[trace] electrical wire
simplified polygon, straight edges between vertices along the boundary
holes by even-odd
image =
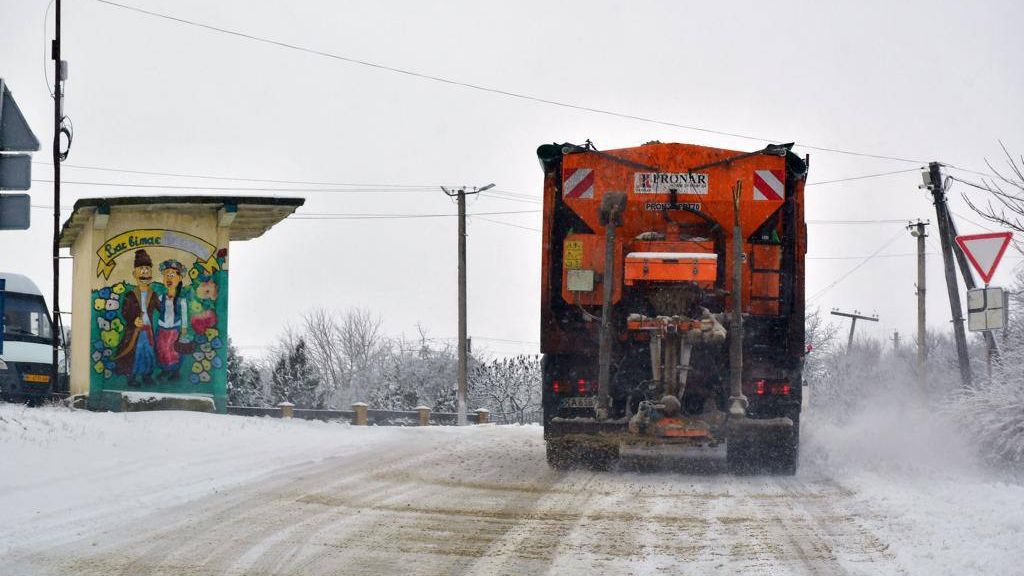
[[[491,223],[520,229],[539,233],[543,231],[540,229],[506,222],[498,220],[493,219],[480,216],[476,216],[477,219],[485,221]],[[467,214],[468,217],[472,215]]]
[[[847,225],[883,224],[892,224],[897,223],[904,224],[911,220],[909,219],[870,219],[868,220],[807,220],[805,224]]]
[[[335,193],[350,192],[424,192],[436,190],[436,188],[429,189],[420,187],[400,188],[292,188],[227,186],[221,187],[207,186],[157,184],[129,183],[120,183],[66,180],[62,179],[61,183],[88,186],[95,186],[156,189],[187,190],[231,191],[276,192],[331,192]],[[52,183],[53,179],[32,179],[32,182],[47,183]]]
[[[918,167],[920,168],[915,168],[879,173],[857,176],[825,181],[810,182],[804,185],[805,187],[838,183],[843,182],[865,179],[880,177],[919,171],[924,168]]]
[[[351,187],[365,189],[388,188],[407,190],[435,191],[440,185],[434,184],[355,183],[275,179],[222,176],[175,172],[150,171],[70,164],[62,163],[62,169],[66,168],[142,175],[247,182],[317,186]],[[541,203],[543,200],[535,195],[519,192],[492,189],[481,193],[483,195],[515,201]],[[808,183],[806,186],[822,185],[880,177],[916,171],[918,168],[856,176],[826,181]],[[180,188],[203,189],[199,186],[138,184],[62,181],[64,183],[75,183],[85,185],[98,185]],[[219,188],[211,187],[207,189],[270,190],[277,190],[266,188]],[[281,189],[285,191],[316,191],[320,189]],[[52,166],[49,162],[34,161],[33,164]],[[48,182],[53,181],[38,179],[33,181]]]
[[[384,219],[413,219],[458,217],[457,213],[411,214],[383,213],[298,213],[285,220],[361,220]],[[477,216],[540,213],[540,210],[528,210],[524,211],[502,211],[490,212],[468,213],[467,217]]]
[[[107,0],[95,0],[96,2],[131,11],[240,38],[371,68],[444,84],[560,107],[688,130],[762,142],[780,142],[780,140],[660,120],[653,118],[543,98],[519,92],[499,89],[368,61],[246,33],[169,15]],[[802,148],[854,156],[920,164],[924,164],[928,161],[894,156],[861,152],[817,145],[801,144]]]
[[[54,3],[54,0],[49,0],[44,14],[43,33],[44,40],[43,47],[43,53],[42,66],[44,77],[44,83],[50,95],[51,99],[55,98],[54,92],[50,84],[49,72],[47,66],[50,56],[48,51],[50,46],[48,31],[48,22],[50,10]]]
[[[62,169],[66,168],[145,175],[202,179],[231,181],[305,185],[312,186],[324,186],[374,188],[372,187],[409,189],[420,188],[427,190],[436,190],[439,186],[435,184],[415,184],[411,185],[399,184],[327,182],[295,180],[265,179],[242,177],[233,177],[170,172],[149,171],[115,168],[82,165],[61,163]],[[33,164],[52,166],[52,163],[34,161]]]
[[[852,260],[868,258],[871,256],[806,256],[805,260]],[[917,256],[917,252],[913,252],[909,253],[880,254],[873,257],[875,258],[883,258],[906,257]],[[936,254],[933,252],[931,253],[926,253],[926,256],[931,256]]]
[[[809,304],[837,285],[862,267],[895,241],[898,239],[903,232],[902,227],[889,239],[881,246],[865,258],[859,263],[851,269],[841,275],[831,283],[817,292],[807,299],[807,304]]]

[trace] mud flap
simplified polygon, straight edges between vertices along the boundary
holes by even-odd
[[[792,475],[796,472],[798,460],[798,429],[789,417],[767,419],[731,418],[727,425],[726,457],[730,471],[737,474],[768,473],[773,474]]]
[[[576,468],[591,470],[609,470],[619,457],[619,448],[618,443],[598,436],[578,435],[568,435],[555,438],[549,438],[546,443],[547,459],[550,467],[557,470]]]

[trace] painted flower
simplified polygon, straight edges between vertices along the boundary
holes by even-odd
[[[111,293],[112,292],[110,287],[105,287],[99,290],[99,296],[102,298],[106,299],[110,297]]]
[[[103,311],[106,307],[106,300],[103,298],[96,298],[94,301],[94,309],[98,311]]]
[[[112,311],[117,310],[121,307],[119,301],[115,298],[111,298],[106,301],[105,307],[107,311]]]

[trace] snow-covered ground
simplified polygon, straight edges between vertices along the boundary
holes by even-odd
[[[729,476],[715,457],[664,463],[627,458],[615,472],[553,472],[546,467],[540,427],[384,428],[174,412],[111,414],[0,404],[0,575],[71,574],[537,574],[1018,574],[1024,562],[1024,487],[979,468],[955,431],[922,414],[899,408],[837,426],[809,415],[803,425],[802,468],[795,478]]]

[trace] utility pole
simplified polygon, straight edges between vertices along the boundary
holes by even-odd
[[[911,235],[917,238],[917,306],[918,310],[917,327],[917,369],[919,390],[924,392],[926,384],[926,361],[927,357],[926,340],[926,273],[925,240],[928,236],[925,228],[930,222],[919,220],[915,223],[911,223],[908,227],[911,231]]]
[[[923,174],[925,185],[932,193],[936,210],[943,258],[945,277],[950,304],[962,385],[966,387],[972,386],[972,376],[967,347],[964,322],[955,272],[953,265],[953,239],[950,228],[950,221],[941,171],[941,165],[937,162],[930,162],[928,172]]]
[[[894,333],[892,338],[894,351],[897,355],[900,351],[900,336],[898,330],[894,330]]]
[[[464,186],[458,189],[449,189],[441,187],[446,195],[457,198],[458,206],[458,350],[458,359],[457,376],[458,380],[457,399],[457,425],[462,426],[467,424],[467,409],[466,405],[467,383],[467,362],[468,358],[466,288],[466,203],[465,198],[467,194],[475,194],[494,187],[493,183],[480,188],[473,187],[470,191]]]
[[[877,322],[880,320],[877,315],[868,316],[860,314],[858,310],[851,313],[846,312],[842,312],[837,309],[833,309],[830,314],[833,315],[851,318],[852,321],[848,339],[848,343],[847,354],[852,347],[857,319]]]
[[[59,386],[59,374],[58,370],[60,342],[63,336],[61,326],[59,298],[60,283],[59,272],[60,209],[61,205],[60,184],[61,179],[60,168],[62,157],[60,142],[63,122],[63,98],[62,83],[65,78],[66,68],[61,58],[61,0],[55,0],[55,36],[51,46],[51,56],[54,62],[54,126],[52,150],[53,157],[54,187],[52,266],[53,293],[52,300],[53,309],[52,320],[52,342],[51,391]]]

